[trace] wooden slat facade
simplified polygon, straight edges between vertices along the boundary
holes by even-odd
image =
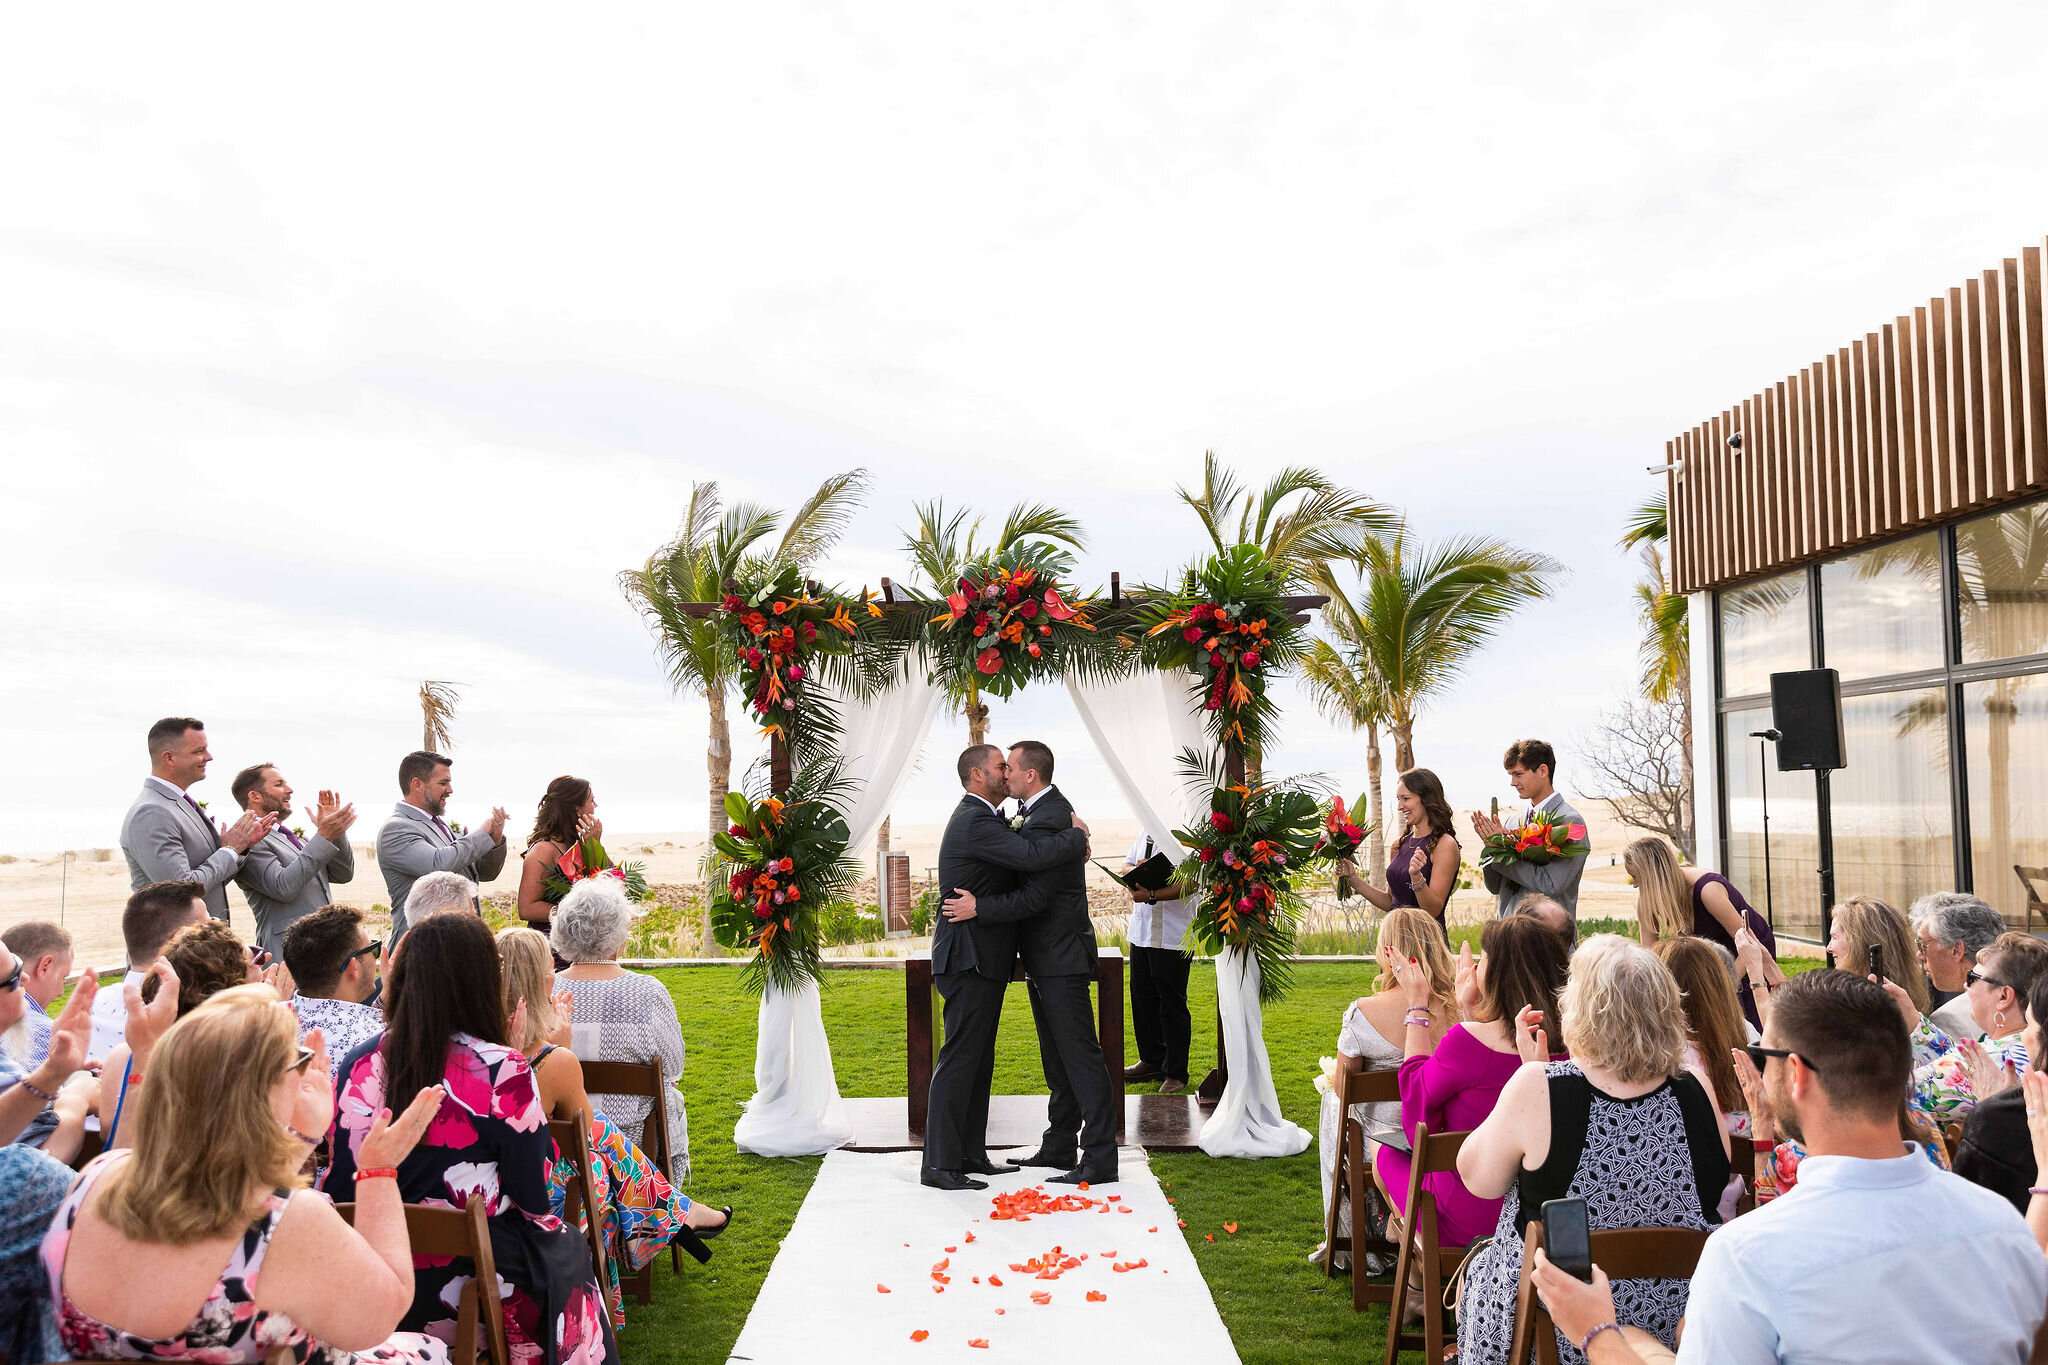
[[[2048,352],[2044,352],[2043,241],[1714,416],[1666,442],[1673,583],[1682,592],[1720,588],[1935,523],[2048,492]],[[1744,448],[1731,451],[1727,438],[1740,431]]]

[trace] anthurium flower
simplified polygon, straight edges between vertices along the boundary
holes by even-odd
[[[986,675],[992,675],[1000,671],[1002,664],[1000,652],[992,647],[983,650],[977,657],[976,666],[979,671]]]

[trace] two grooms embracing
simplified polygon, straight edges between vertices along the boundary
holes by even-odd
[[[1038,741],[1023,741],[1006,752],[993,745],[970,746],[957,761],[963,796],[941,839],[938,868],[943,904],[931,947],[933,979],[944,1001],[944,1040],[932,1078],[921,1173],[924,1185],[951,1190],[987,1188],[975,1175],[1009,1174],[1018,1166],[1057,1167],[1056,1183],[1107,1183],[1117,1180],[1114,1092],[1095,1027],[1088,989],[1098,958],[1085,887],[1088,829],[1052,782],[1053,752]],[[1048,1089],[1048,1124],[1037,1152],[1007,1166],[993,1164],[985,1150],[988,1110],[1003,997],[1021,955]]]

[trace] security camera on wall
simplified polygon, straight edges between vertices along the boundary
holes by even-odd
[[[1727,439],[1727,444],[1730,449],[1739,453],[1743,446],[1742,432],[1738,431],[1731,434]]]

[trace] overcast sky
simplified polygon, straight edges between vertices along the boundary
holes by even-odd
[[[1418,534],[1499,533],[1570,566],[1557,600],[1527,611],[1418,726],[1417,749],[1463,809],[1506,794],[1498,752],[1529,732],[1566,745],[1634,680],[1633,563],[1612,545],[1667,437],[2048,232],[2039,67],[2048,14],[2027,5],[1715,4],[1651,6],[751,5],[518,7],[42,7],[13,15],[0,77],[0,431],[7,533],[0,537],[0,849],[108,846],[145,767],[143,731],[167,712],[205,718],[219,763],[199,795],[219,798],[243,762],[273,760],[302,791],[337,786],[376,824],[395,796],[395,761],[418,741],[417,680],[460,679],[455,815],[507,805],[521,834],[547,777],[590,776],[615,831],[701,827],[704,705],[669,695],[646,633],[612,581],[672,532],[693,480],[785,506],[836,470],[871,469],[872,500],[821,576],[853,588],[908,569],[898,546],[913,501],[941,495],[999,516],[1017,499],[1052,501],[1089,525],[1085,583],[1167,575],[1201,543],[1173,494],[1211,447],[1248,476],[1307,462],[1408,511]],[[995,736],[1047,738],[1082,809],[1121,813],[1060,690],[996,704]],[[1299,706],[1276,764],[1363,784],[1363,743]],[[960,723],[937,730],[899,820],[936,820],[951,803]]]

